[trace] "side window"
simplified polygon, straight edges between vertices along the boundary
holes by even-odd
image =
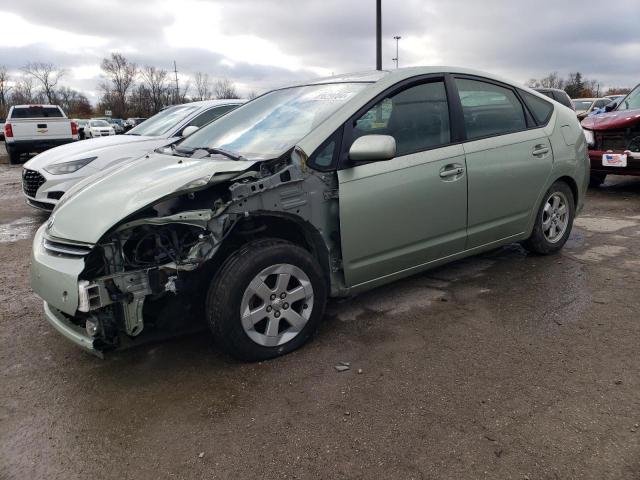
[[[468,140],[490,136],[506,134],[526,129],[527,125],[523,107],[513,90],[481,81],[466,79],[455,79],[462,105],[467,136]]]
[[[602,108],[608,104],[609,102],[609,100],[603,99],[596,101],[596,107],[598,108]]]
[[[321,145],[317,149],[309,158],[308,163],[311,168],[322,171],[327,171],[334,167],[335,163],[334,160],[337,160],[338,150],[340,143],[342,129],[341,129],[332,135]]]
[[[444,81],[435,81],[414,86],[401,91],[380,101],[354,122],[354,140],[361,136],[371,134],[392,135],[396,139],[397,157],[445,144],[450,141],[450,129],[449,114]]]
[[[553,111],[553,105],[546,101],[525,91],[520,90],[521,95],[534,117],[535,121],[538,125],[545,125],[550,118]]]
[[[202,113],[193,119],[187,126],[194,126],[201,127],[209,122],[218,118],[232,109],[236,108],[236,105],[228,105],[224,106],[212,108]]]

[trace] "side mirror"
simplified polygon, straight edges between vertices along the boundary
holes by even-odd
[[[192,134],[199,129],[199,127],[192,125],[184,128],[184,129],[181,136],[186,137]]]
[[[349,159],[355,162],[376,161],[382,161],[391,159],[396,156],[396,142],[394,137],[387,135],[380,135],[372,134],[360,137],[354,141],[349,150]]]
[[[615,100],[604,106],[605,112],[609,112],[613,110],[617,107],[618,103]]]

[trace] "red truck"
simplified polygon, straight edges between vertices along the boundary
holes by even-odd
[[[591,116],[584,119],[582,123],[589,150],[591,169],[590,186],[596,187],[602,184],[608,174],[640,176],[640,85],[638,85],[625,97],[615,103],[607,105],[605,113]]]

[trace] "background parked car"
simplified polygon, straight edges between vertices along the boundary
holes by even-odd
[[[582,120],[588,116],[593,110],[603,108],[610,103],[610,100],[606,98],[580,98],[578,99],[574,99],[572,100],[578,119]]]
[[[125,122],[124,127],[126,131],[130,130],[130,129],[135,127],[141,123],[146,120],[146,118],[136,117],[131,117],[133,118],[128,118]]]
[[[84,119],[73,119],[77,126],[79,140],[83,140],[86,138],[84,130],[88,122],[88,120]]]
[[[552,88],[535,88],[535,90],[544,95],[568,107],[575,111],[575,107],[572,102],[568,94],[564,90]]]
[[[111,135],[115,135],[115,131],[112,125],[105,120],[99,119],[90,119],[84,129],[86,138],[91,138],[107,136]]]
[[[581,122],[589,148],[589,155],[591,163],[591,177],[590,186],[596,187],[602,184],[608,174],[640,176],[640,85],[634,88],[631,92],[617,103],[613,109],[609,106],[605,107],[606,112],[599,115],[588,117]]]
[[[115,118],[111,118],[110,120],[109,118],[109,123],[113,125],[116,134],[121,134],[125,132],[124,121],[123,119]]]
[[[30,181],[23,183],[23,190],[28,204],[38,209],[51,210],[66,191],[81,180],[93,174],[125,161],[138,158],[152,150],[175,141],[242,104],[244,100],[216,100],[212,101],[196,102],[169,107],[123,135],[96,138],[51,150],[35,157],[24,165],[24,177]]]

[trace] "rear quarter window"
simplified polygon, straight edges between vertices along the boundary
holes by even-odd
[[[14,107],[11,116],[12,119],[48,118],[64,118],[63,112],[57,107],[30,106],[28,107]]]
[[[553,111],[553,105],[541,98],[521,90],[520,93],[527,106],[531,112],[538,126],[545,125],[549,120]]]

